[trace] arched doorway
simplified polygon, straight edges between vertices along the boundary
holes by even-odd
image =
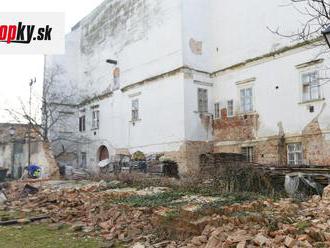
[[[99,161],[101,161],[109,159],[109,152],[106,146],[102,146],[99,148],[98,157]]]

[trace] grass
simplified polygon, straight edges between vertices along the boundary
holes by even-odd
[[[122,199],[116,200],[112,203],[119,204],[121,204],[133,207],[150,207],[150,208],[162,206],[168,206],[173,205],[173,201],[174,201],[182,197],[184,194],[181,192],[170,191],[170,192],[159,193],[154,195],[140,196],[135,195]]]
[[[301,221],[297,223],[296,226],[299,232],[303,233],[305,229],[311,226],[311,223],[307,221]]]
[[[102,247],[102,243],[101,240],[94,238],[84,238],[78,237],[66,227],[60,230],[51,230],[48,226],[48,224],[30,224],[32,225],[16,226],[4,227],[0,227],[0,247],[13,248],[59,248],[93,248]]]
[[[193,195],[209,196],[212,194],[206,194],[201,192],[180,190],[172,190],[170,191],[156,194],[152,195],[141,196],[137,195],[133,195],[125,198],[114,200],[110,203],[121,204],[133,207],[150,207],[150,208],[163,206],[170,207],[176,207],[180,205],[183,205],[188,202],[181,201],[177,202],[174,202],[184,196]],[[220,208],[237,203],[241,203],[266,198],[265,196],[259,194],[251,193],[237,193],[215,194],[215,193],[211,196],[216,196],[220,198],[220,199],[214,202],[203,205],[205,206],[200,206],[204,209],[214,208],[216,209]]]

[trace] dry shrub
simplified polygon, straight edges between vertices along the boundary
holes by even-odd
[[[248,192],[263,193],[267,194],[275,192],[275,188],[272,181],[272,178],[267,175],[263,173],[263,171],[249,164],[236,162],[238,163],[223,164],[223,165],[215,170],[213,174],[213,185],[217,188],[221,189],[225,192]]]

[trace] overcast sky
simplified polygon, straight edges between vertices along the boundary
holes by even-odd
[[[43,55],[0,55],[0,123],[3,122],[14,121],[5,110],[15,108],[18,110],[20,109],[20,98],[24,102],[28,101],[29,91],[29,83],[30,79],[36,77],[37,79],[37,83],[33,91],[34,99],[40,96],[43,78]],[[64,12],[66,16],[66,32],[68,33],[73,26],[91,11],[100,4],[104,0],[87,0],[83,1],[75,0],[30,0],[26,1],[22,0],[0,0],[1,12]],[[40,108],[39,104],[35,104],[33,108]]]

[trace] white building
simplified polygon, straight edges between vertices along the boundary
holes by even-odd
[[[264,1],[260,0],[241,1],[220,0],[107,0],[76,25],[66,37],[66,55],[46,57],[46,72],[57,64],[64,68],[64,73],[60,75],[57,85],[57,91],[74,95],[66,112],[70,121],[63,127],[54,127],[51,137],[80,135],[90,141],[73,146],[79,165],[93,167],[103,158],[117,153],[141,151],[145,153],[165,153],[179,162],[181,174],[199,169],[198,158],[201,153],[210,152],[246,153],[249,159],[257,163],[276,164],[329,164],[330,142],[330,111],[327,104],[330,96],[329,84],[320,78],[326,77],[329,58],[324,54],[319,55],[322,48],[291,41],[273,34],[267,29],[281,27],[284,33],[294,31],[298,24],[299,14],[291,8],[279,7],[285,0]],[[65,148],[67,142],[57,141],[53,146]],[[109,59],[117,61],[116,65],[109,63]]]

